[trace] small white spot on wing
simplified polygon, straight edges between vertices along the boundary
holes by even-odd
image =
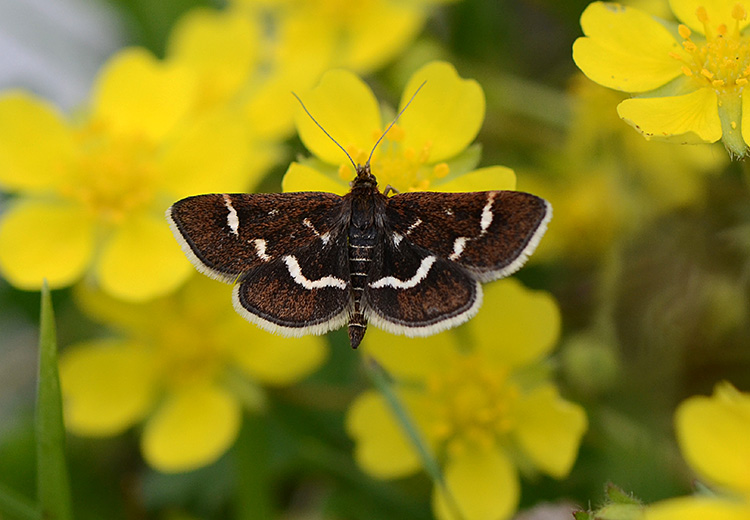
[[[328,232],[321,234],[316,230],[314,226],[309,219],[305,218],[302,222],[308,228],[322,241],[324,245],[327,245],[330,239],[330,233]]]
[[[408,235],[421,224],[422,224],[422,220],[418,218],[417,219],[413,224],[412,224],[408,227],[405,234]]]
[[[484,234],[491,224],[493,220],[492,206],[494,202],[497,192],[488,192],[488,200],[482,211],[481,218],[480,222],[481,234]]]
[[[453,252],[448,256],[449,260],[455,261],[460,257],[464,250],[466,244],[469,239],[465,237],[459,237],[454,241],[453,248]]]
[[[265,262],[269,261],[272,257],[266,253],[266,241],[262,239],[254,239],[253,243],[255,247],[257,256]]]
[[[239,233],[238,231],[240,222],[238,214],[236,210],[233,206],[231,201],[231,197],[227,194],[223,194],[223,198],[226,208],[228,209],[227,222],[228,225],[232,234],[239,237]]]

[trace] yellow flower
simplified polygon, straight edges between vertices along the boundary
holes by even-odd
[[[80,303],[98,319],[119,330],[120,336],[115,339],[94,340],[72,346],[62,352],[60,366],[66,425],[74,434],[96,437],[116,435],[142,421],[141,451],[148,464],[163,472],[187,471],[213,462],[230,447],[237,435],[242,415],[242,405],[257,411],[264,405],[264,396],[261,385],[286,385],[299,380],[317,368],[326,359],[327,347],[319,337],[288,339],[272,335],[250,326],[232,310],[223,284],[201,277],[195,277],[179,291],[171,296],[143,304],[131,304],[112,299],[99,292],[83,290],[78,293]]]
[[[716,495],[676,498],[657,503],[647,508],[644,520],[747,520],[750,515],[750,394],[738,392],[730,383],[722,383],[716,386],[713,396],[709,397],[700,396],[689,398],[680,405],[675,416],[675,423],[679,445],[686,461],[699,477],[716,491]]]
[[[479,191],[493,189],[515,189],[515,176],[511,170],[500,166],[484,168],[469,172],[479,160],[479,147],[468,147],[478,133],[484,117],[485,103],[483,91],[475,81],[460,78],[452,66],[444,62],[433,62],[424,66],[411,77],[404,90],[399,109],[403,108],[421,84],[426,82],[407,109],[375,150],[371,162],[372,171],[382,187],[390,186],[400,191],[428,190],[453,191]],[[342,69],[326,72],[317,87],[302,97],[308,110],[329,134],[340,143],[356,163],[364,164],[393,116],[383,118],[376,98],[367,85],[355,75]],[[322,190],[342,194],[347,192],[354,173],[352,166],[340,148],[325,135],[301,108],[297,112],[296,123],[301,140],[317,158],[300,163],[291,163],[283,181],[284,191]]]
[[[732,156],[746,156],[750,139],[750,96],[745,92],[750,74],[750,34],[748,30],[747,2],[732,0],[670,0],[670,7],[681,24],[676,26],[635,9],[609,3],[595,2],[588,6],[581,17],[581,25],[586,36],[578,39],[573,45],[573,56],[577,65],[589,78],[602,85],[636,95],[618,104],[618,114],[647,138],[662,138],[688,143],[722,141]]]
[[[191,118],[196,96],[195,79],[186,69],[160,63],[142,49],[128,49],[117,54],[106,65],[95,83],[89,110],[66,120],[55,108],[25,92],[8,92],[0,98],[0,188],[18,194],[0,221],[0,273],[17,288],[38,289],[44,277],[53,288],[70,285],[89,271],[107,293],[128,300],[142,300],[171,292],[193,271],[164,224],[163,211],[176,199],[199,192],[245,190],[261,171],[248,157],[246,132],[240,121],[228,111],[211,111]]]
[[[587,423],[583,408],[561,398],[556,387],[548,380],[543,361],[558,339],[560,324],[559,310],[549,294],[529,290],[513,279],[506,279],[487,286],[484,307],[473,321],[459,329],[426,339],[414,339],[386,336],[378,331],[368,334],[364,347],[395,379],[396,391],[427,443],[442,465],[446,484],[466,520],[501,519],[510,517],[517,507],[520,494],[518,468],[535,469],[557,478],[565,477],[575,460],[579,443]],[[348,413],[347,428],[356,441],[355,458],[368,473],[381,478],[396,478],[419,471],[421,461],[381,396],[369,390],[355,400]],[[452,518],[443,495],[437,487],[433,496],[433,505],[439,519]]]

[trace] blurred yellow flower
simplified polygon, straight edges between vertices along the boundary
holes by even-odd
[[[518,471],[535,469],[557,478],[567,475],[576,457],[580,440],[587,426],[586,414],[581,407],[562,398],[547,376],[544,360],[557,341],[560,331],[560,315],[556,304],[550,294],[528,290],[514,279],[505,279],[486,286],[484,307],[473,321],[459,329],[426,339],[412,339],[387,336],[374,330],[365,341],[364,350],[394,376],[397,394],[415,422],[422,436],[442,465],[446,484],[466,520],[496,520],[510,517],[518,505],[520,490]],[[381,395],[369,390],[355,400],[348,413],[347,429],[356,442],[355,459],[368,473],[381,478],[396,478],[416,472],[420,467],[420,459]],[[433,497],[433,505],[439,519],[453,518],[443,493],[436,487]]]
[[[326,68],[335,67],[347,68],[362,73],[370,72],[383,66],[404,51],[421,30],[432,8],[453,0],[422,0],[405,2],[393,0],[362,0],[354,2],[347,0],[232,0],[231,5],[255,9],[266,7],[279,19],[294,19],[310,28],[308,44],[317,45],[319,40],[323,39],[331,43],[335,51],[329,58]]]
[[[484,119],[485,101],[482,89],[475,81],[460,78],[451,64],[444,62],[431,62],[415,72],[404,89],[400,105],[401,110],[422,83],[426,82],[397,123],[389,131],[372,156],[371,167],[381,186],[390,186],[400,191],[420,191],[432,189],[449,192],[515,188],[515,176],[511,169],[498,166],[469,171],[479,162],[479,146],[468,147],[476,136]],[[308,110],[327,132],[343,146],[356,163],[365,164],[375,144],[390,123],[390,119],[384,120],[376,98],[368,86],[354,74],[343,70],[334,70],[326,73],[317,87],[302,97]],[[317,158],[291,164],[283,180],[284,191],[322,190],[342,194],[347,192],[354,173],[352,166],[339,147],[326,136],[301,108],[297,111],[296,124],[301,140]]]
[[[247,324],[231,307],[223,284],[201,277],[194,277],[178,293],[143,304],[131,304],[112,299],[102,293],[83,289],[78,294],[80,303],[97,319],[117,329],[120,335],[116,338],[93,340],[72,346],[61,353],[60,367],[66,426],[77,435],[99,437],[116,435],[142,421],[141,450],[147,463],[162,472],[186,471],[212,463],[232,445],[240,426],[243,406],[256,411],[263,407],[264,397],[261,385],[285,385],[300,380],[321,365],[328,353],[324,341],[316,337],[289,339],[271,335]]]
[[[271,30],[260,23],[263,12],[231,7],[222,11],[205,8],[193,9],[179,19],[170,35],[166,55],[167,62],[187,67],[196,73],[199,105],[203,108],[228,105],[245,118],[248,130],[261,141],[254,146],[252,153],[272,158],[278,153],[276,141],[288,137],[294,129],[293,118],[296,102],[289,91],[303,91],[311,88],[329,66],[335,50],[334,40],[323,32],[311,20],[281,12],[264,17]]]
[[[645,520],[747,520],[750,515],[750,394],[740,392],[727,382],[716,386],[713,397],[698,396],[689,398],[680,405],[674,418],[679,445],[685,459],[701,480],[716,490],[716,495],[706,495],[669,499],[646,508]]]
[[[90,271],[107,293],[133,302],[166,294],[179,286],[193,270],[164,223],[163,211],[177,198],[208,191],[244,191],[252,185],[265,167],[248,154],[248,137],[241,120],[228,110],[216,110],[192,116],[196,95],[196,79],[186,68],[160,63],[144,50],[130,49],[118,53],[107,63],[95,83],[90,109],[67,120],[53,107],[30,94],[18,91],[6,93],[0,99],[0,188],[18,194],[0,221],[0,273],[12,284],[23,289],[38,289],[44,277],[52,288],[68,286]]]
[[[687,143],[723,141],[731,155],[741,157],[747,154],[750,137],[750,97],[744,92],[750,76],[750,37],[746,4],[735,0],[670,0],[673,13],[682,23],[676,26],[635,9],[611,3],[596,2],[589,5],[580,18],[585,36],[574,42],[573,56],[577,65],[592,80],[602,85],[637,95],[618,104],[618,114],[647,138],[663,138]]]

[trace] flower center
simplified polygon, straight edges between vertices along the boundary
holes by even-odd
[[[428,430],[430,436],[440,442],[451,452],[460,451],[471,445],[492,446],[498,438],[512,429],[514,422],[512,410],[519,393],[518,388],[508,380],[507,370],[488,367],[484,361],[477,356],[469,355],[463,357],[444,373],[436,374],[427,380],[427,390],[430,402],[434,403]]]
[[[223,346],[223,342],[217,338],[216,325],[205,316],[193,315],[188,322],[184,316],[167,317],[153,342],[158,347],[157,356],[168,386],[189,386],[208,381],[213,381],[226,365],[228,354]],[[190,326],[185,325],[190,322]]]
[[[140,136],[115,135],[100,128],[95,123],[81,129],[78,133],[79,147],[82,151],[67,183],[60,187],[63,195],[85,206],[99,219],[105,222],[117,224],[138,209],[151,203],[155,194],[154,184],[156,175],[154,146],[149,142]]]
[[[391,186],[399,191],[423,191],[428,190],[433,182],[446,176],[450,173],[450,167],[446,162],[431,163],[430,158],[432,147],[432,143],[425,143],[420,150],[403,146],[405,131],[396,123],[379,145],[373,156],[371,163],[371,169],[381,187]],[[367,161],[369,151],[351,147],[346,150],[357,163],[362,164]],[[350,180],[350,170],[344,165],[339,172],[343,179]],[[373,144],[377,141],[381,134],[373,133]]]
[[[678,30],[683,40],[682,45],[691,57],[687,59],[674,52],[671,57],[683,61],[682,72],[687,76],[693,78],[703,84],[707,84],[720,91],[739,89],[747,84],[750,73],[750,42],[747,37],[743,37],[740,30],[740,23],[747,18],[747,12],[744,6],[738,3],[733,7],[731,15],[735,22],[730,30],[724,23],[717,25],[712,24],[705,7],[699,7],[695,13],[704,27],[705,41],[696,43],[692,38],[692,31],[685,25],[679,25]]]

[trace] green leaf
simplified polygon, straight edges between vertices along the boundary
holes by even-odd
[[[49,289],[45,281],[41,294],[39,366],[35,423],[35,429],[37,449],[37,487],[38,501],[43,518],[55,520],[72,520],[70,489],[65,454],[65,436],[57,356],[57,342],[53,311]]]

